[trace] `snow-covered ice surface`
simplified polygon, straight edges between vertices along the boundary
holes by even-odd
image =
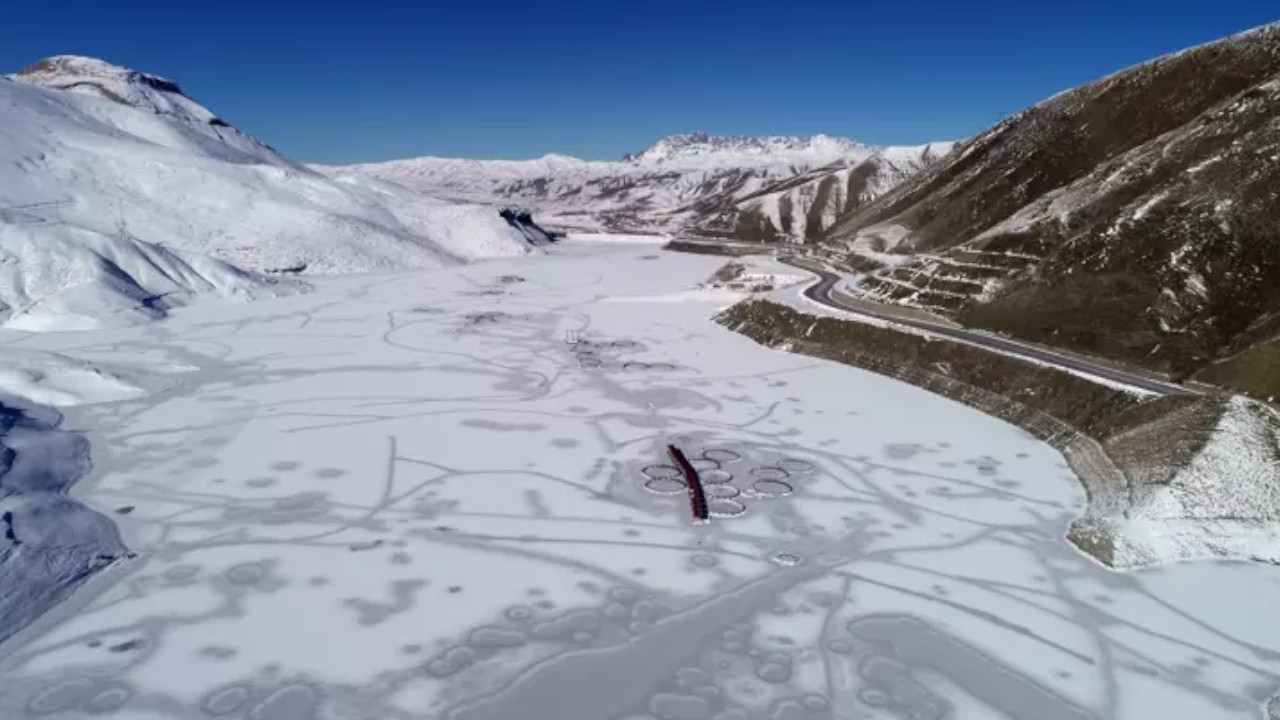
[[[857,369],[765,349],[710,322],[713,303],[604,302],[607,297],[667,297],[705,280],[724,259],[657,252],[652,247],[569,242],[542,256],[458,268],[322,280],[311,294],[237,305],[196,305],[161,323],[121,330],[18,337],[17,347],[172,376],[171,387],[155,395],[69,409],[64,427],[87,432],[95,469],[75,490],[86,505],[114,516],[137,559],[116,565],[0,650],[0,717],[538,720],[913,718],[1255,718],[1280,683],[1280,567],[1236,563],[1181,564],[1118,575],[1075,552],[1062,537],[1086,498],[1058,453],[1021,431],[956,403]],[[667,442],[681,445],[701,470],[714,519],[692,524],[684,488],[665,453]]]

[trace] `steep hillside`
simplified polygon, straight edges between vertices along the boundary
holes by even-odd
[[[248,295],[280,291],[285,285],[256,276],[253,271],[352,272],[434,266],[472,258],[528,252],[529,243],[491,208],[436,200],[391,183],[365,178],[329,178],[289,161],[266,145],[228,125],[187,97],[170,81],[87,58],[61,57],[42,62],[0,82],[0,322],[31,328],[73,327],[147,319],[198,293]]]
[[[955,316],[963,322],[1185,375],[1229,352],[1242,352],[1238,339],[1251,334],[1255,343],[1273,337],[1280,304],[1280,23],[1152,61],[1044,101],[960,146],[952,155],[869,205],[842,218],[826,236],[825,243],[840,249],[849,268],[865,273],[852,288],[872,298],[921,306]]]
[[[838,162],[771,184],[756,192],[739,196],[728,192],[712,195],[694,204],[691,226],[698,234],[744,240],[803,242],[818,237],[841,217],[853,212],[935,163],[950,150],[951,143],[939,143],[918,148],[885,148],[875,155],[855,164]]]
[[[949,151],[950,142],[911,148],[875,148],[844,139],[825,137],[713,137],[697,134],[665,138],[645,151],[616,162],[593,162],[555,155],[528,161],[468,161],[426,157],[371,165],[318,169],[331,174],[352,174],[394,181],[426,193],[463,201],[496,204],[518,203],[534,209],[539,216],[569,227],[618,231],[683,233],[766,241],[803,241],[828,227],[836,217],[876,197]]]

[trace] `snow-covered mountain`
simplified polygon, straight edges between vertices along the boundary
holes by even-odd
[[[618,162],[587,161],[556,154],[528,161],[479,161],[428,157],[338,168],[316,168],[323,172],[393,181],[423,192],[462,201],[495,204],[519,203],[535,210],[542,219],[565,226],[631,232],[691,233],[742,239],[803,241],[814,237],[840,215],[881,194],[948,152],[952,144],[881,148],[833,137],[716,137],[696,134],[667,137],[641,153],[628,155]]]
[[[944,160],[836,224],[828,239],[851,267],[867,272],[853,287],[873,298],[918,305],[955,316],[963,322],[1185,375],[1265,341],[1280,349],[1280,55],[1279,23],[1145,63],[1051,98],[1012,117],[966,143]],[[1266,375],[1267,357],[1258,356],[1240,372]]]
[[[98,59],[74,56],[58,56],[43,60],[9,77],[16,82],[111,101],[81,105],[82,110],[113,126],[129,125],[127,130],[141,138],[166,147],[204,154],[234,162],[291,165],[289,161],[267,145],[233,127],[185,95],[176,82],[153,75],[113,65]],[[167,121],[156,123],[129,122],[130,109],[141,110]]]
[[[688,160],[693,164],[720,165],[747,165],[747,158],[760,158],[769,161],[784,159],[797,162],[827,161],[872,152],[877,150],[849,139],[821,135],[809,137],[785,136],[710,136],[706,132],[666,137],[639,154],[624,157],[624,161],[633,161],[640,164],[653,164]]]
[[[472,258],[525,253],[529,244],[490,207],[464,206],[427,197],[397,185],[366,178],[330,178],[298,165],[186,97],[172,81],[87,58],[55,57],[0,80],[0,323],[29,328],[80,327],[150,318],[197,293],[248,296],[281,291],[289,285],[260,276],[267,271],[352,272],[433,266]]]

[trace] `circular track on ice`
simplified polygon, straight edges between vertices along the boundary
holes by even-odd
[[[622,365],[623,370],[631,371],[671,372],[677,369],[675,365],[668,363],[627,362]]]
[[[811,462],[807,460],[796,458],[783,458],[776,463],[776,466],[789,474],[808,474],[816,471],[816,466]]]
[[[750,471],[752,476],[757,480],[778,481],[782,481],[790,478],[790,473],[780,467],[766,466],[754,468]]]
[[[709,498],[714,499],[734,499],[738,497],[743,493],[736,487],[731,485],[712,485],[706,488],[706,493]]]
[[[720,448],[712,448],[704,451],[701,456],[704,459],[719,463],[731,463],[740,460],[742,455],[732,450]]]
[[[720,463],[704,458],[695,458],[689,461],[690,465],[700,473],[704,472],[708,472],[716,470],[720,470]]]
[[[734,478],[732,474],[722,469],[712,469],[704,472],[700,473],[700,480],[705,485],[720,485],[732,482]]]
[[[649,492],[656,495],[680,495],[688,492],[688,487],[684,481],[680,479],[671,479],[663,478],[661,479],[653,479],[647,480],[644,484],[644,489]]]
[[[759,497],[782,497],[790,495],[794,493],[794,487],[789,483],[779,480],[756,480],[752,487],[753,494]]]
[[[640,472],[646,479],[653,480],[682,479],[683,474],[681,470],[675,466],[662,464],[657,464],[644,467]]]
[[[708,504],[709,515],[714,518],[735,518],[743,515],[746,511],[746,506],[741,502],[735,499],[727,499],[719,498],[711,500]]]

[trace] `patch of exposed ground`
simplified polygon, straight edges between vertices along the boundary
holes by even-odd
[[[762,244],[732,244],[720,242],[701,242],[686,240],[673,240],[662,246],[663,250],[695,254],[728,256],[733,257],[770,253],[771,248]]]
[[[758,259],[741,261],[735,260],[727,263],[716,271],[710,278],[699,285],[699,289],[722,290],[744,293],[766,293],[803,282],[803,277],[785,271],[790,270],[771,261]]]
[[[1257,399],[1274,402],[1280,398],[1280,337],[1258,345],[1208,367],[1196,375],[1196,379],[1235,390]]]

